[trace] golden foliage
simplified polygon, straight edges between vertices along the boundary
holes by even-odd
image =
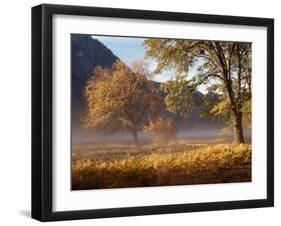
[[[130,156],[119,159],[107,161],[83,160],[75,160],[72,164],[72,189],[116,188],[125,187],[150,186],[169,185],[191,184],[216,183],[251,181],[251,145],[243,144],[238,145],[228,144],[222,144],[212,145],[210,144],[205,146],[194,147],[190,149],[185,147],[184,150],[179,151],[161,152],[161,146],[158,146],[159,152],[148,154]]]
[[[134,64],[134,71],[133,71],[120,61],[116,61],[111,69],[96,67],[92,74],[91,78],[88,82],[85,88],[85,94],[88,110],[87,116],[85,120],[85,124],[87,128],[99,129],[101,131],[111,132],[117,129],[125,129],[131,132],[135,133],[143,128],[143,125],[154,115],[158,115],[162,103],[159,91],[154,85],[152,81],[148,80],[145,75],[141,74],[146,70],[142,69],[142,65]]]
[[[169,140],[170,138],[174,138],[176,134],[176,127],[175,127],[172,119],[171,118],[165,119],[162,117],[157,117],[152,119],[148,122],[150,123],[144,127],[144,131],[148,133],[152,133],[155,139],[157,140],[161,139],[162,140]]]

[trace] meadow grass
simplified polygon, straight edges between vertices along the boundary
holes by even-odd
[[[206,184],[213,183],[243,182],[247,182],[251,181],[251,144],[245,144],[236,145],[232,144],[192,144],[184,142],[172,142],[168,144],[149,144],[138,146],[131,144],[114,144],[85,146],[75,147],[73,152],[72,171],[72,190],[87,189],[114,188],[171,185]]]

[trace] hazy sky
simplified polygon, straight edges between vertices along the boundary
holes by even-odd
[[[97,39],[103,43],[105,45],[118,57],[125,63],[129,66],[134,60],[143,59],[145,58],[145,48],[143,45],[144,38],[119,37],[109,36],[96,36],[92,35],[92,38]],[[175,75],[175,71],[173,70],[165,70],[160,74],[156,76],[155,76],[154,80],[160,82],[164,82],[170,79]],[[148,61],[150,71],[154,71],[157,65],[156,61],[155,61],[151,59],[145,59],[147,63]],[[192,68],[189,72],[189,73],[192,77],[196,72],[196,68]],[[205,92],[204,86],[199,89],[201,92]]]

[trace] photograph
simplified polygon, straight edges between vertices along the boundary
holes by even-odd
[[[227,40],[206,40],[141,37],[112,36],[97,34],[80,34],[73,33],[70,35],[71,51],[71,190],[78,190],[162,186],[252,182],[251,110],[252,106],[252,43]]]
[[[41,221],[55,221],[168,214],[270,207],[274,205],[274,19],[252,15],[234,13],[219,11],[217,7],[208,15],[195,9],[190,12],[163,11],[156,7],[149,10],[128,8],[114,8],[73,5],[42,4],[32,7],[31,89],[32,93],[31,141],[31,218]]]

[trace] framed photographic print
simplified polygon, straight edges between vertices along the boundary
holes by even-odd
[[[194,14],[168,12],[42,4],[32,8],[32,217],[41,221],[47,221],[127,216],[247,208],[274,206],[274,19]]]

